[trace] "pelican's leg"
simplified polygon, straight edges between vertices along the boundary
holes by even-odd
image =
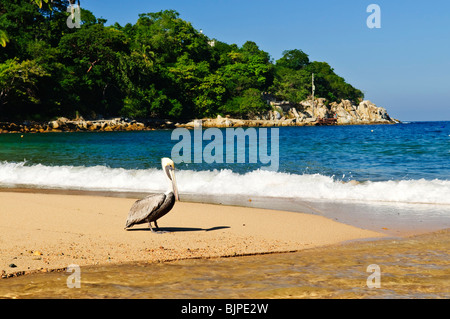
[[[151,232],[155,233],[156,232],[153,228],[150,221],[149,222],[149,227]]]
[[[169,231],[161,231],[159,230],[159,226],[158,226],[156,221],[154,221],[154,225],[155,225],[156,230],[155,232],[152,228],[152,232],[160,234],[166,233]]]
[[[152,227],[151,222],[152,221],[149,221],[149,225],[148,223],[151,232],[154,233],[160,233],[162,232],[158,231],[158,227],[155,220],[155,223],[154,221],[156,230]]]

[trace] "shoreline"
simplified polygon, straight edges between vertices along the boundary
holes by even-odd
[[[357,104],[349,100],[342,99],[339,103],[335,102],[328,103],[325,98],[318,98],[313,101],[306,100],[299,103],[292,103],[288,101],[278,101],[272,96],[265,100],[271,108],[266,113],[257,115],[250,119],[234,118],[228,115],[211,118],[191,119],[186,118],[175,120],[156,118],[141,118],[131,119],[124,117],[115,117],[107,119],[101,118],[85,120],[82,116],[77,115],[74,119],[59,117],[55,120],[43,121],[35,121],[25,120],[20,124],[9,122],[0,122],[0,133],[33,133],[90,131],[94,132],[111,131],[140,131],[160,129],[191,128],[203,127],[208,128],[255,127],[309,126],[338,125],[364,125],[397,124],[402,122],[397,119],[391,118],[383,107],[379,107],[367,100],[362,100]]]
[[[299,122],[294,118],[275,120],[223,118],[210,118],[198,119],[176,123],[169,120],[159,120],[161,119],[139,121],[135,120],[124,120],[120,118],[116,118],[108,120],[75,120],[61,119],[45,122],[24,121],[20,124],[12,122],[0,122],[0,134],[15,133],[48,133],[71,132],[101,132],[146,131],[181,128],[193,129],[200,126],[204,128],[260,127],[277,127],[296,126],[300,127],[307,126],[337,126],[360,125],[391,125],[401,123],[399,120],[387,121],[358,121],[342,123],[338,123],[334,121],[325,121],[328,119],[318,119],[308,122]]]
[[[439,206],[431,204],[416,204],[385,202],[339,201],[325,200],[321,201],[286,197],[265,197],[242,195],[229,195],[225,196],[213,195],[203,195],[183,193],[179,195],[182,202],[186,202],[202,204],[221,205],[233,207],[243,207],[268,210],[282,211],[294,213],[303,213],[320,216],[348,225],[381,233],[394,237],[402,237],[418,235],[433,232],[443,229],[450,228],[449,220],[432,211],[432,209],[439,210]],[[15,185],[11,187],[0,187],[0,194],[4,192],[37,194],[72,195],[108,197],[114,198],[139,199],[151,194],[146,192],[132,191],[91,190],[85,189],[43,188],[36,188],[25,185]],[[411,214],[411,209],[416,209],[418,205],[422,209],[430,209],[431,214],[427,214],[426,218],[423,216]]]
[[[0,236],[1,249],[0,268],[3,278],[40,272],[63,270],[70,264],[85,266],[124,264],[132,262],[148,262],[153,263],[186,259],[199,259],[257,255],[301,251],[307,249],[345,243],[351,241],[393,238],[386,234],[356,227],[338,222],[322,216],[279,210],[187,202],[178,202],[172,211],[159,221],[160,229],[170,232],[163,234],[151,234],[146,225],[139,225],[126,231],[122,228],[130,207],[137,197],[133,198],[79,194],[73,195],[41,192],[1,190],[0,195],[1,204],[0,213],[3,217],[2,230]]]

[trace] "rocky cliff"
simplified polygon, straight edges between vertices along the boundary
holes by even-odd
[[[313,105],[312,101],[304,101],[296,105],[285,102],[270,101],[273,111],[268,114],[271,120],[282,120],[283,116],[286,119],[295,119],[297,123],[312,123],[316,122],[320,119],[336,119],[336,124],[389,124],[398,122],[390,117],[385,109],[377,106],[368,100],[365,100],[356,105],[349,100],[343,100],[339,103],[335,102],[327,103],[325,99],[321,98],[315,100]]]
[[[186,127],[196,127],[201,123],[203,127],[228,127],[251,126],[262,126],[266,127],[277,126],[295,126],[318,125],[331,125],[335,124],[340,125],[367,124],[392,124],[399,123],[399,121],[391,118],[388,114],[385,108],[379,107],[367,100],[363,101],[356,105],[348,100],[343,100],[339,103],[333,102],[328,104],[325,99],[320,98],[315,100],[313,105],[312,101],[304,101],[298,104],[294,104],[284,101],[267,100],[272,108],[268,113],[251,120],[234,119],[220,116],[214,119],[205,119],[192,121],[184,124],[177,124],[177,126]]]

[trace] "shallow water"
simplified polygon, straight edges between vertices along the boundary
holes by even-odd
[[[0,280],[0,298],[157,298],[162,299],[227,298],[450,298],[450,260],[448,254],[450,246],[450,229],[438,232],[404,239],[394,239],[365,242],[357,242],[302,251],[303,252],[226,258],[185,260],[152,264],[142,263],[119,265],[85,267],[81,268],[81,288],[68,288],[67,283],[70,273],[63,272],[32,274],[19,277]],[[368,277],[376,273],[366,271],[373,264],[380,266],[380,288],[368,288]],[[369,280],[369,285],[375,284],[374,280]]]

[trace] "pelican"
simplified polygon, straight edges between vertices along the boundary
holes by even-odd
[[[157,224],[157,220],[169,212],[173,208],[175,201],[179,199],[175,176],[174,170],[175,170],[174,162],[168,158],[161,158],[162,169],[169,181],[169,188],[164,194],[156,194],[147,196],[141,200],[137,200],[130,209],[126,223],[125,229],[137,224],[148,223],[151,231],[155,232],[150,222],[154,222],[157,233],[159,228]]]

